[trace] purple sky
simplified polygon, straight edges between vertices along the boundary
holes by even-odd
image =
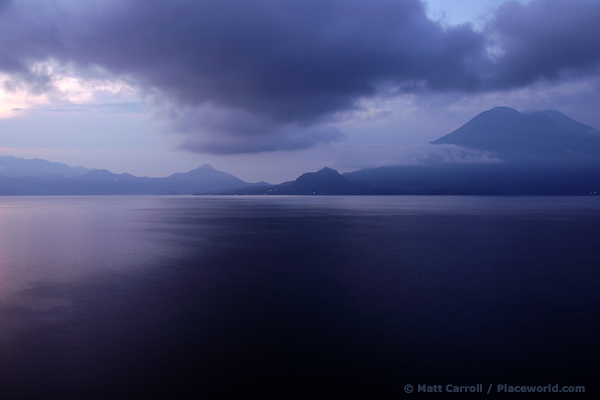
[[[595,128],[600,128],[600,63],[600,2],[588,0],[476,1],[358,0],[211,0],[94,0],[90,1],[0,0],[0,154],[28,158],[34,157],[143,176],[165,176],[207,163],[249,181],[265,180],[277,183],[326,166],[345,171],[379,165],[420,163],[434,155],[450,161],[478,161],[478,155],[452,148],[427,145],[491,107],[503,105],[520,109],[556,109]]]

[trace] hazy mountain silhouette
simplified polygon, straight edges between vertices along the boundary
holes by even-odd
[[[206,193],[250,185],[248,183],[232,175],[222,171],[215,170],[212,166],[205,164],[205,165],[185,173],[175,173],[167,178],[161,178],[166,186],[174,184],[182,191],[190,193],[206,191]]]
[[[358,194],[365,189],[360,185],[353,184],[335,170],[326,167],[316,172],[306,173],[301,175],[294,181],[285,182],[278,185],[259,186],[242,188],[231,191],[222,192],[222,194],[252,194],[256,195],[260,194],[267,195],[343,195]]]
[[[581,195],[598,194],[600,190],[600,132],[557,111],[551,110],[541,112],[521,113],[509,107],[498,107],[480,114],[455,131],[433,142],[437,144],[448,143],[496,153],[505,161],[501,163],[441,163],[425,165],[383,167],[363,169],[341,175],[329,168],[313,173],[302,174],[298,179],[278,185],[239,189],[226,192],[230,194],[305,195],[310,194],[432,195]]]
[[[140,178],[138,178],[128,173],[119,174],[115,174],[105,169],[93,169],[87,173],[78,177],[79,180],[84,181],[104,181],[108,182],[113,181],[132,181]]]
[[[414,194],[513,195],[587,195],[600,193],[600,132],[555,110],[523,113],[508,107],[497,107],[481,113],[453,132],[432,142],[434,144],[452,144],[493,153],[505,162],[492,164],[470,163],[445,163],[433,165],[383,167],[366,169],[344,174],[349,181],[355,184],[371,184],[373,194]]]
[[[311,173],[306,173],[297,178],[292,184],[286,187],[295,194],[352,194],[354,187],[348,180],[338,173],[338,171],[325,167],[317,172]]]
[[[587,195],[600,193],[600,132],[555,110],[523,113],[508,107],[497,107],[480,114],[453,132],[433,142],[435,144],[452,144],[495,153],[504,163],[441,163],[426,165],[386,167],[363,169],[341,175],[333,169],[325,168],[317,172],[303,174],[295,180],[276,185],[264,183],[250,184],[232,175],[205,165],[185,173],[176,173],[164,178],[135,177],[129,174],[114,174],[106,170],[87,170],[82,167],[72,168],[60,163],[52,163],[42,160],[22,160],[3,156],[1,168],[9,174],[0,174],[0,195],[61,195],[80,194],[84,195],[129,194],[224,194],[285,195],[414,194],[507,195]],[[12,165],[29,165],[31,171],[38,171],[36,175],[23,175],[28,168],[18,169]]]
[[[513,164],[457,164],[448,164],[405,166],[396,166],[365,169],[343,174],[349,181],[357,185],[369,185],[371,189],[367,192],[361,191],[361,194],[394,195],[587,195],[600,193],[600,167],[589,164],[561,164],[556,166]]]
[[[81,166],[75,167],[71,167],[66,164],[57,162],[51,162],[40,159],[26,159],[9,156],[0,156],[0,175],[13,178],[32,177],[42,177],[46,175],[61,175],[68,178],[83,175],[91,170]]]
[[[453,132],[432,142],[434,144],[452,144],[495,153],[502,159],[508,162],[529,163],[548,163],[555,164],[564,162],[575,163],[600,163],[600,132],[586,125],[572,119],[556,110],[539,111],[523,113],[508,107],[497,107],[481,113]]]
[[[230,174],[216,170],[209,165],[205,165],[186,173],[177,173],[164,178],[137,177],[127,173],[116,174],[104,169],[95,169],[81,175],[70,178],[57,174],[40,176],[12,177],[0,176],[0,195],[97,195],[160,194],[190,194],[199,192],[210,193],[232,188],[256,185],[242,180]],[[266,185],[264,181],[259,185]]]
[[[546,110],[541,112],[566,129],[573,133],[584,136],[590,135],[594,136],[600,134],[600,132],[593,128],[589,126],[575,120],[556,110]]]

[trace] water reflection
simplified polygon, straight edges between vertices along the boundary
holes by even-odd
[[[338,197],[112,197],[0,198],[0,386],[3,398],[47,398],[49,394],[67,398],[119,398],[190,393],[212,397],[259,393],[282,396],[371,392],[376,388],[398,394],[410,379],[479,383],[481,379],[537,382],[541,379],[580,379],[566,384],[584,384],[597,367],[600,299],[597,290],[600,205],[585,198]]]

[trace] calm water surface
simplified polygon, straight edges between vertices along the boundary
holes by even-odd
[[[193,395],[208,398],[268,397],[287,398],[368,396],[399,398],[405,384],[466,385],[498,383],[537,385],[585,385],[588,394],[597,392],[600,367],[600,199],[593,197],[275,197],[110,196],[104,197],[0,197],[0,399],[45,399],[50,398],[81,399],[182,398]]]

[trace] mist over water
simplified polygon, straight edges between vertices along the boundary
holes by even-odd
[[[586,392],[597,392],[600,326],[600,204],[596,197],[327,197],[109,196],[101,197],[0,197],[0,398],[175,398],[190,395],[224,398],[259,395],[283,398],[329,397],[356,394],[402,396],[404,384],[464,384],[586,385]]]

